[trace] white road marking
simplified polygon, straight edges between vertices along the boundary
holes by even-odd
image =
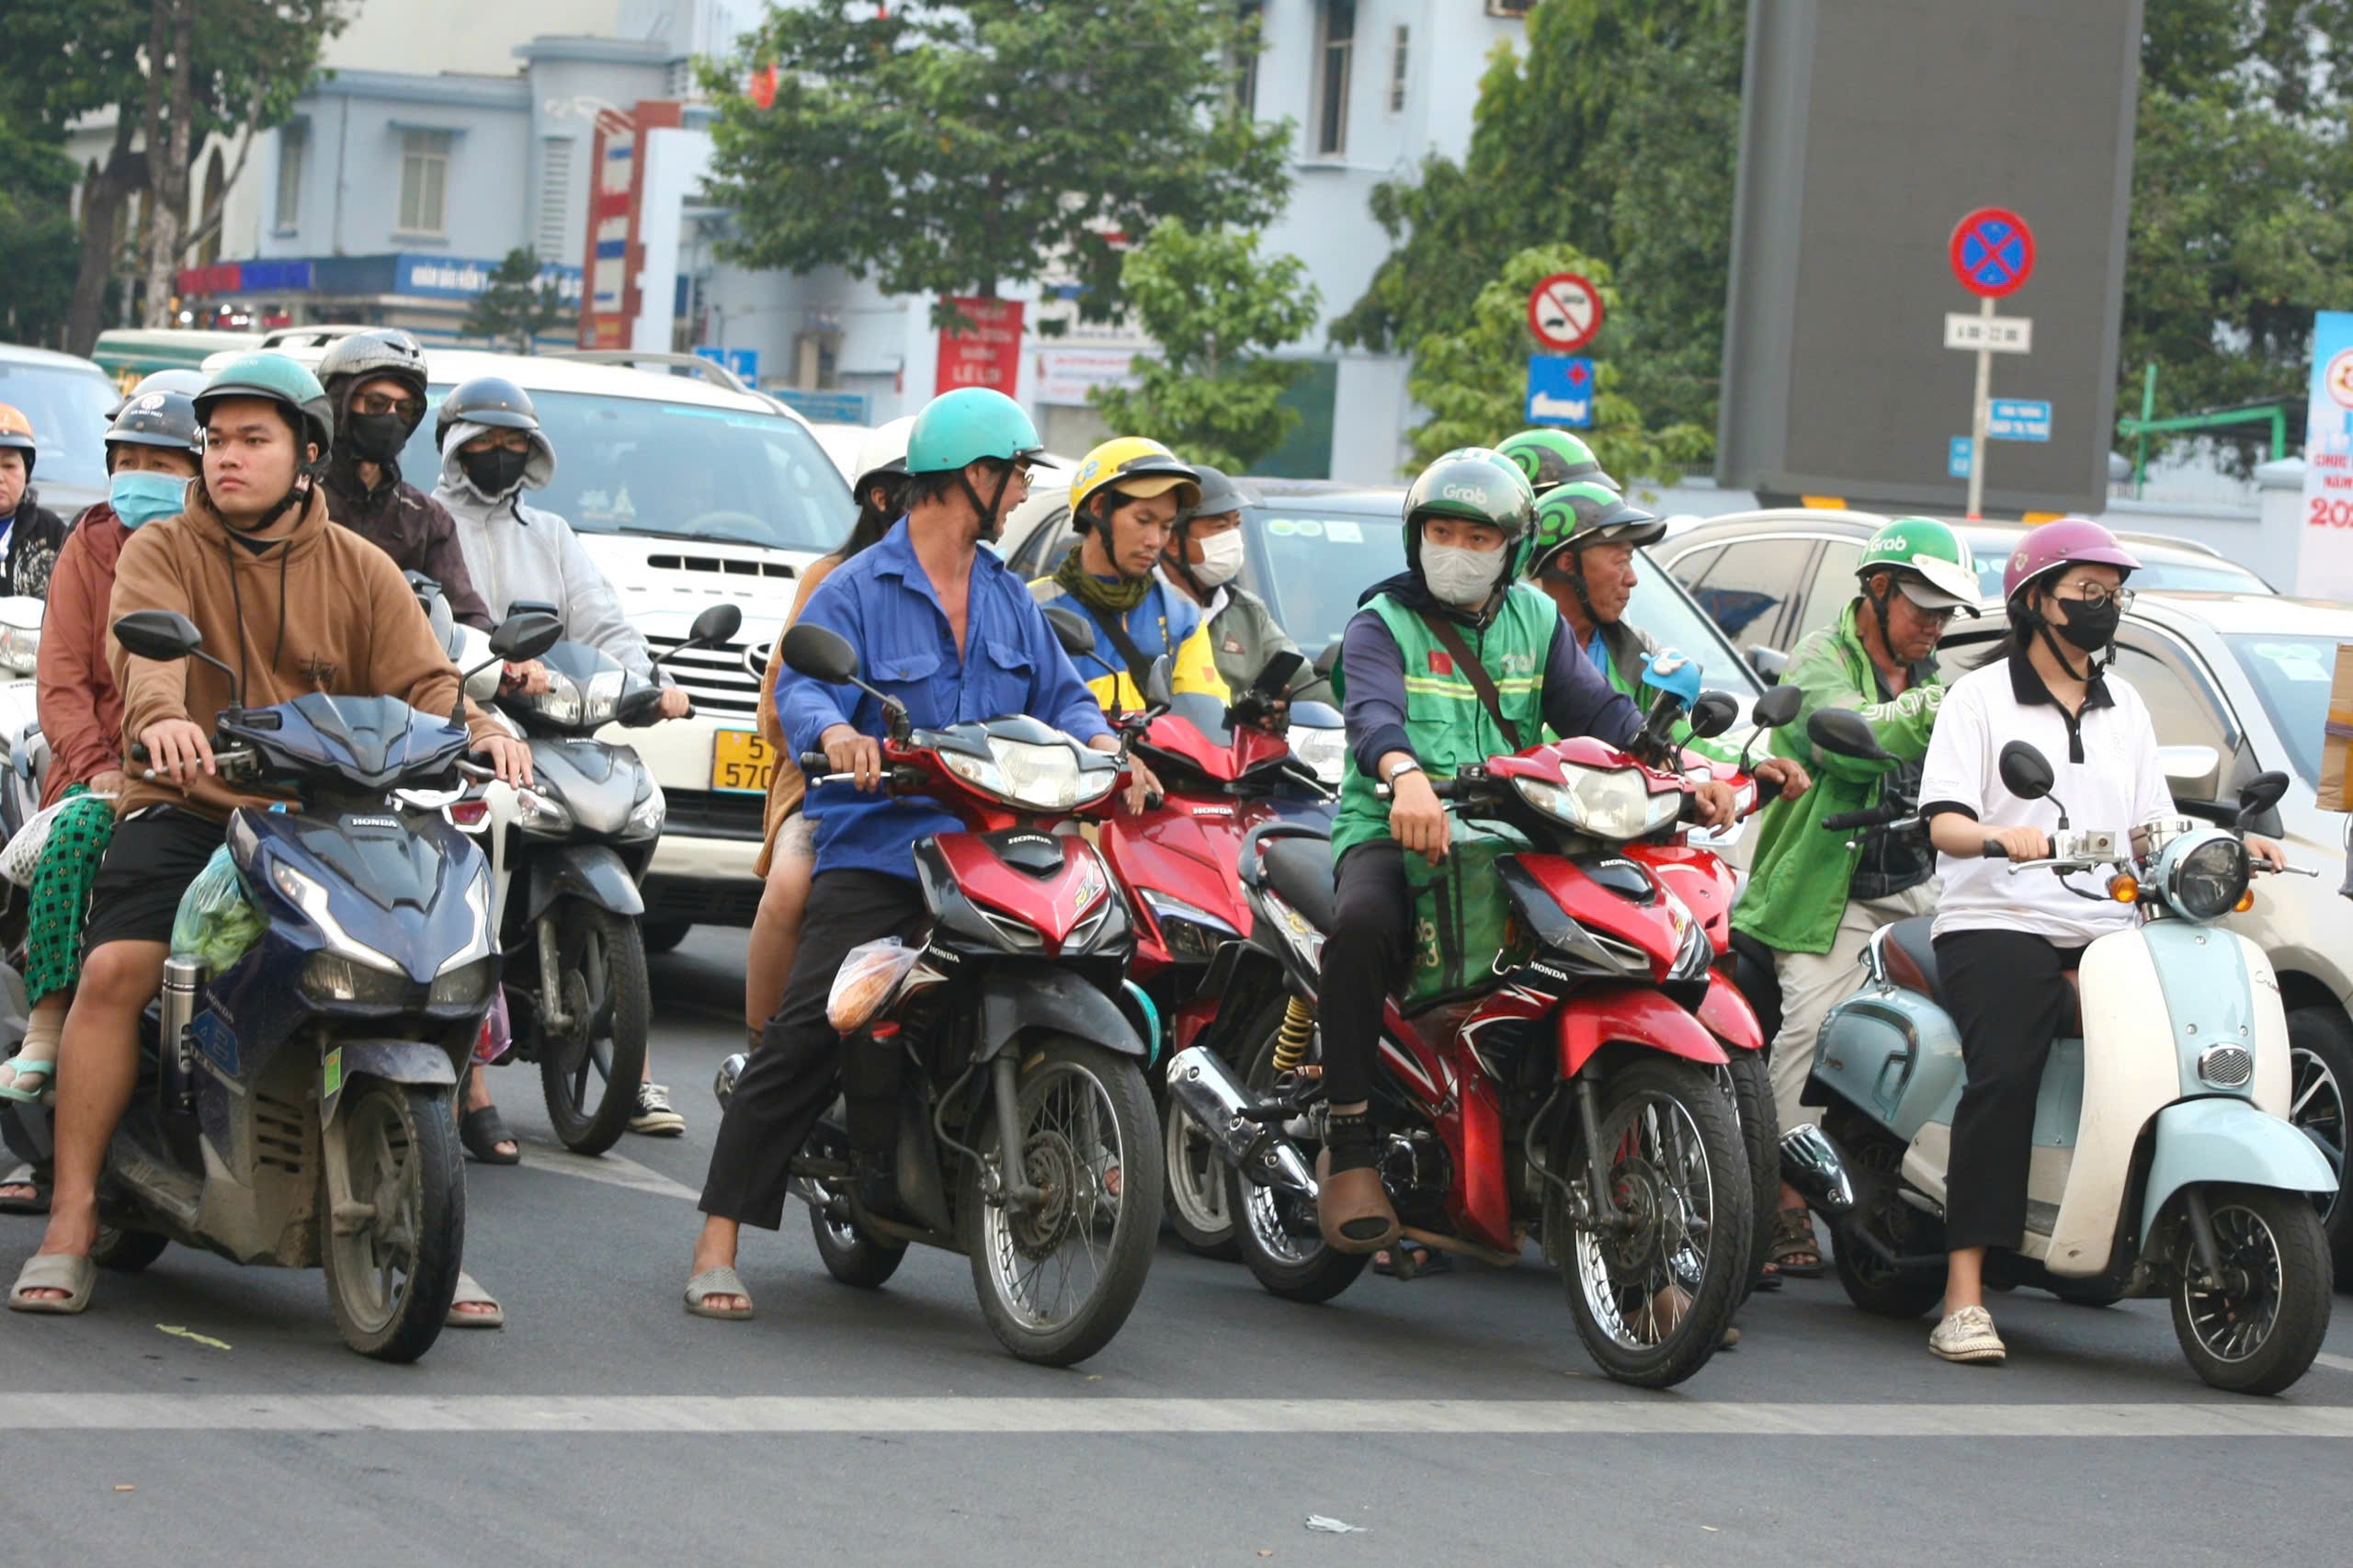
[[[2329,1353],[2319,1353],[2315,1358],[2316,1364],[2345,1372],[2353,1372],[2353,1358],[2345,1357]]]
[[[1033,1397],[422,1396],[213,1394],[0,1393],[0,1431],[107,1431],[462,1432],[568,1435],[848,1433],[1283,1435],[1446,1434],[1786,1437],[2353,1438],[2353,1406],[2299,1406],[2272,1401],[2058,1404],[1832,1404],[1576,1401],[1329,1400]]]
[[[637,1162],[611,1153],[597,1156],[584,1156],[557,1146],[525,1140],[518,1144],[523,1166],[666,1198],[698,1201],[699,1193]]]

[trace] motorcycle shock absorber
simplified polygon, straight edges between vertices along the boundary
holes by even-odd
[[[1288,999],[1286,1011],[1274,1049],[1272,1065],[1279,1074],[1294,1073],[1305,1060],[1314,1027],[1314,1011],[1311,1006],[1295,995]]]

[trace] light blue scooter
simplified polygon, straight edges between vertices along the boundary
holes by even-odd
[[[2010,872],[2105,873],[2098,889],[2068,882],[2082,896],[2135,903],[2142,922],[2092,942],[2078,969],[2082,1034],[2056,1041],[2045,1071],[2033,1129],[2027,1227],[2020,1246],[1988,1254],[1988,1283],[2044,1288],[2067,1300],[2100,1304],[2129,1297],[2169,1297],[2183,1354],[2205,1381],[2225,1391],[2274,1394],[2296,1382],[2320,1350],[2331,1310],[2331,1259],[2313,1197],[2336,1191],[2335,1172],[2290,1121],[2290,1059],[2278,980],[2262,949],[2216,923],[2248,897],[2253,864],[2239,835],[2285,790],[2285,776],[2268,772],[2241,791],[2239,828],[2225,830],[2182,818],[2155,818],[2130,834],[2067,828],[2063,805],[2050,859],[2011,865]],[[1821,1124],[1796,1127],[1784,1138],[1784,1175],[1833,1225],[1836,1267],[1851,1301],[1868,1312],[1916,1318],[1941,1300],[1946,1268],[1942,1230],[1950,1126],[1964,1078],[1958,1029],[1938,1001],[1937,964],[1926,916],[1880,929],[1865,950],[1866,985],[1824,1018],[1804,1103],[1824,1107]],[[2021,800],[2048,795],[2053,772],[2033,746],[2013,740],[1999,756],[2004,784]],[[1810,737],[1828,750],[1866,756],[1877,752],[1864,727],[1826,712],[1809,725]],[[1915,817],[1886,821],[1874,832],[1925,833]]]

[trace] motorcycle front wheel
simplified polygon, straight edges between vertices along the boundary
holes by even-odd
[[[2217,1186],[2207,1189],[2207,1203],[2215,1237],[2222,1287],[2215,1290],[2200,1281],[2193,1252],[2185,1237],[2183,1277],[2172,1293],[2172,1312],[2179,1346],[2195,1372],[2211,1386],[2228,1392],[2268,1395],[2280,1392],[2300,1380],[2321,1350],[2331,1312],[2332,1269],[2324,1225],[2308,1196],[2269,1188]]]
[[[1194,1254],[1218,1261],[1233,1261],[1238,1255],[1228,1190],[1228,1168],[1203,1129],[1172,1095],[1165,1097],[1161,1108],[1164,1141],[1163,1159],[1167,1181],[1166,1218],[1181,1244]]]
[[[1770,1256],[1779,1216],[1780,1178],[1779,1126],[1768,1061],[1763,1051],[1732,1049],[1727,1066],[1722,1070],[1723,1085],[1733,1103],[1747,1158],[1756,1220],[1751,1265],[1744,1296],[1753,1291]]]
[[[465,1198],[461,1155],[448,1088],[359,1079],[344,1091],[342,1151],[355,1212],[338,1221],[322,1171],[319,1222],[325,1283],[335,1319],[347,1346],[365,1356],[392,1362],[414,1362],[436,1342],[456,1293],[463,1245]]]
[[[552,1129],[565,1147],[581,1154],[600,1154],[618,1142],[634,1111],[644,1070],[649,1017],[649,988],[644,950],[636,921],[575,898],[559,899],[541,918],[554,921],[560,974],[554,983],[567,1019],[565,1030],[552,1030],[542,1014],[538,1025],[543,1038],[539,1058],[545,1100]]]
[[[1352,1285],[1372,1261],[1370,1255],[1337,1251],[1324,1243],[1314,1201],[1285,1189],[1256,1185],[1231,1165],[1222,1166],[1228,1184],[1227,1211],[1234,1217],[1234,1235],[1239,1256],[1264,1290],[1284,1299],[1311,1304],[1330,1301]],[[1245,1030],[1244,1084],[1255,1096],[1273,1094],[1280,1077],[1274,1058],[1287,1006],[1287,998],[1278,994]],[[1302,1154],[1312,1165],[1321,1147],[1311,1140],[1298,1139]]]
[[[983,1163],[1025,1181],[1039,1196],[1023,1209],[983,1196],[981,1165],[964,1160],[957,1217],[983,1314],[999,1341],[1018,1358],[1044,1365],[1068,1366],[1098,1353],[1119,1331],[1140,1296],[1158,1235],[1164,1185],[1158,1127],[1139,1062],[1072,1037],[1053,1034],[1027,1054],[1016,1083],[1019,1147],[1007,1153],[1001,1145],[994,1105],[981,1111],[978,1149]]]
[[[1598,1121],[1605,1171],[1620,1219],[1603,1225],[1572,1221],[1564,1257],[1569,1305],[1580,1337],[1600,1369],[1614,1380],[1652,1389],[1673,1386],[1698,1371],[1720,1346],[1750,1278],[1755,1223],[1747,1153],[1733,1108],[1711,1069],[1681,1061],[1645,1058],[1612,1072],[1601,1086]],[[1563,1138],[1553,1168],[1573,1179],[1590,1169],[1580,1134]]]

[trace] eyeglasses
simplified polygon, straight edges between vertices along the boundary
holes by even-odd
[[[423,401],[415,397],[396,399],[381,393],[364,393],[353,399],[352,411],[359,415],[377,415],[394,414],[412,423],[421,421],[426,406]]]
[[[2112,604],[2120,612],[2130,609],[2135,598],[2134,591],[2126,587],[2110,589],[2097,583],[2077,583],[2064,585],[2070,591],[2054,593],[2054,597],[2073,602],[2079,602],[2095,608]]]

